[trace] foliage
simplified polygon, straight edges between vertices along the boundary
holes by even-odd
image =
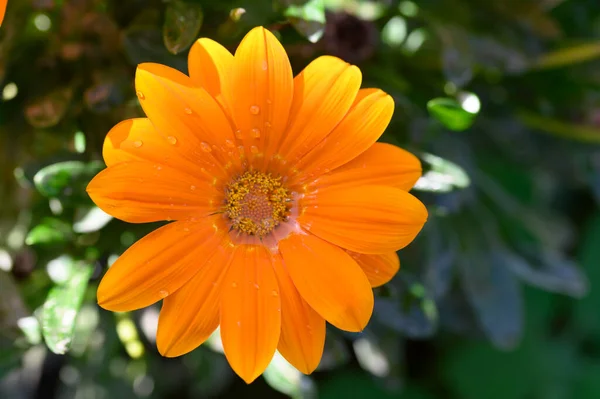
[[[598,349],[600,345],[599,293],[589,288],[600,285],[600,165],[597,148],[600,141],[599,9],[595,0],[453,0],[449,1],[365,0],[20,0],[10,2],[0,34],[0,151],[0,397],[24,398],[43,393],[49,397],[232,397],[247,396],[321,398],[371,397],[436,398],[597,398],[600,394]],[[89,179],[103,167],[101,156],[103,136],[117,121],[142,115],[132,84],[137,62],[159,62],[187,72],[186,52],[197,36],[211,37],[233,50],[243,35],[256,24],[274,30],[289,53],[295,73],[320,54],[333,54],[361,67],[364,87],[380,87],[394,97],[397,111],[382,140],[407,148],[421,157],[425,174],[412,191],[427,204],[431,218],[415,242],[400,253],[403,268],[390,284],[376,290],[375,314],[367,330],[358,335],[329,330],[323,361],[314,376],[302,376],[277,356],[262,379],[247,387],[230,370],[215,339],[181,359],[163,359],[154,348],[158,307],[117,315],[99,309],[94,297],[102,273],[127,247],[157,226],[123,224],[94,207],[84,190]]]

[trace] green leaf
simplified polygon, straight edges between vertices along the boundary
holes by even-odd
[[[81,200],[83,199],[88,200],[85,189],[91,178],[104,168],[104,163],[97,161],[87,163],[80,161],[65,161],[46,166],[37,172],[34,177],[34,183],[38,191],[43,195],[47,197],[54,197],[69,198]]]
[[[278,353],[276,353],[263,375],[267,383],[274,389],[289,396],[293,399],[305,399],[317,397],[315,387],[310,379],[307,378],[290,364]]]
[[[98,207],[95,206],[90,208],[76,208],[75,221],[73,225],[73,230],[78,233],[89,233],[97,231],[101,229],[113,219],[113,217],[107,214]]]
[[[570,123],[555,119],[542,116],[525,110],[518,111],[518,116],[523,123],[530,128],[534,129],[560,137],[571,140],[574,140],[589,143],[600,143],[600,129],[595,126]]]
[[[33,228],[28,234],[25,240],[26,245],[47,244],[57,244],[66,242],[71,238],[72,234],[71,228],[69,224],[57,218],[46,218],[42,220],[42,222]]]
[[[71,343],[75,324],[76,317],[80,308],[93,268],[91,265],[81,264],[77,266],[67,282],[61,285],[57,285],[51,289],[43,306],[42,311],[42,330],[45,342],[51,351],[58,354],[63,354],[67,352]]]
[[[427,108],[430,114],[440,122],[447,128],[456,131],[462,131],[468,129],[474,122],[477,114],[465,110],[456,100],[448,98],[437,98],[430,100],[427,104]]]
[[[516,254],[508,251],[500,251],[491,255],[498,258],[502,262],[516,275],[525,282],[548,291],[565,294],[578,298],[583,297],[588,291],[588,282],[584,274],[574,263],[564,258],[558,254],[546,254],[543,250],[539,250],[535,252],[538,257],[535,263],[530,262]]]
[[[179,0],[175,0],[168,3],[165,14],[165,20],[163,26],[163,38],[165,46],[172,54],[177,54],[191,46],[197,37],[201,28],[203,20],[203,12],[200,5]]]
[[[593,43],[586,43],[568,47],[544,54],[535,61],[532,66],[533,69],[547,69],[561,67],[584,62],[600,57],[600,42],[595,42]]]
[[[326,19],[325,14],[325,8],[323,0],[310,0],[301,5],[291,4],[284,12],[284,14],[295,29],[302,35],[307,38],[310,42],[315,43],[320,40],[324,32]]]
[[[496,259],[490,257],[487,253],[475,248],[478,244],[474,242],[470,244],[470,248],[458,257],[458,267],[463,289],[466,294],[468,301],[475,311],[478,320],[483,330],[492,343],[500,349],[513,349],[521,339],[523,319],[522,308],[522,300],[518,282],[506,265]]]
[[[422,191],[443,192],[450,192],[457,188],[467,188],[470,184],[470,179],[466,172],[459,166],[452,162],[431,154],[425,153],[421,155],[421,159],[426,162],[428,167],[426,172],[415,184],[414,189]]]

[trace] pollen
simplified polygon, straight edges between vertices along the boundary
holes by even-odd
[[[290,193],[283,184],[281,177],[277,177],[257,171],[248,171],[235,179],[227,186],[225,200],[224,213],[231,221],[231,228],[241,233],[263,237],[275,229],[279,224],[287,219],[291,198]]]

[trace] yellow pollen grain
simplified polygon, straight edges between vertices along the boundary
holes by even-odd
[[[225,215],[232,221],[232,229],[245,234],[263,237],[269,233],[282,222],[286,220],[289,210],[290,193],[282,184],[281,177],[277,177],[257,171],[248,171],[234,180],[227,186],[224,210]]]

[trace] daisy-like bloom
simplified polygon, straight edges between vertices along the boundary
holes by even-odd
[[[259,27],[247,34],[234,55],[211,39],[199,39],[189,52],[189,75],[159,64],[140,64],[134,78],[138,98],[147,117],[120,122],[108,133],[102,153],[108,167],[91,180],[87,191],[98,206],[118,219],[133,223],[173,221],[144,237],[125,252],[107,272],[98,289],[98,303],[111,311],[132,311],[162,300],[156,343],[161,354],[170,357],[182,355],[201,345],[219,325],[225,355],[234,371],[249,384],[263,372],[277,350],[301,372],[310,373],[319,365],[324,345],[326,321],[345,331],[363,331],[373,311],[373,287],[386,283],[400,269],[396,251],[413,241],[427,219],[425,206],[408,192],[421,174],[420,162],[413,155],[390,144],[375,143],[391,120],[394,104],[391,97],[378,89],[361,89],[361,71],[338,58],[323,56],[313,61],[294,79],[285,49],[269,31]]]
[[[1,26],[4,19],[8,0],[0,0],[0,26]]]

